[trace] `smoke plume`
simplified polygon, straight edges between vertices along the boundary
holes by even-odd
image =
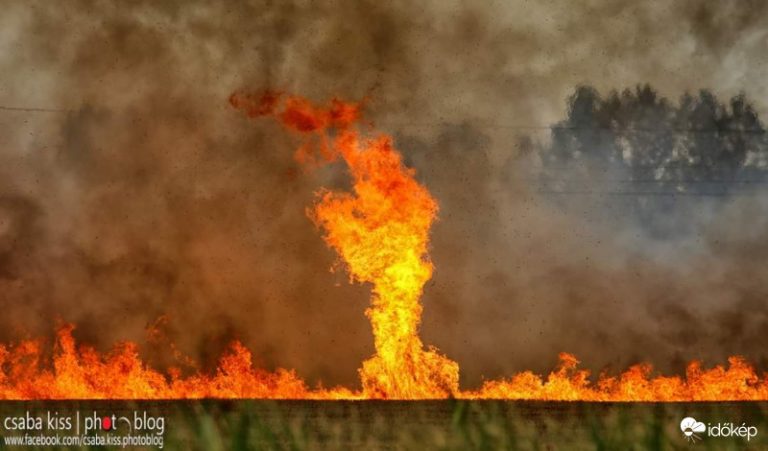
[[[766,277],[760,265],[766,254],[768,211],[759,195],[728,198],[716,209],[694,207],[699,223],[683,236],[661,242],[587,196],[571,196],[567,209],[537,191],[537,157],[551,143],[549,127],[567,116],[566,100],[577,85],[589,84],[601,92],[648,83],[672,101],[705,88],[724,100],[743,92],[762,116],[768,115],[765,51],[767,13],[763,1],[603,2],[372,2],[253,1],[249,2],[65,2],[53,9],[47,2],[10,0],[0,18],[0,298],[0,340],[52,333],[58,321],[74,323],[78,339],[106,348],[116,340],[137,339],[155,361],[171,363],[163,344],[149,343],[148,328],[207,365],[231,338],[241,338],[263,366],[292,368],[312,382],[356,384],[358,366],[374,349],[366,316],[370,286],[349,284],[343,271],[329,272],[336,258],[304,212],[318,188],[347,184],[338,166],[303,173],[291,158],[298,139],[269,123],[253,125],[230,108],[226,99],[238,89],[282,88],[322,101],[334,96],[355,100],[367,97],[368,118],[396,137],[397,145],[441,205],[430,252],[437,270],[425,290],[422,337],[461,364],[463,382],[469,385],[524,369],[548,371],[560,350],[576,353],[590,369],[615,369],[646,360],[667,371],[679,371],[690,357],[720,364],[728,354],[741,354],[765,366],[768,356],[759,343],[768,322],[765,305]]]

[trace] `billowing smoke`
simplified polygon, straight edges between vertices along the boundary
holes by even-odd
[[[739,352],[763,364],[767,356],[757,343],[766,322],[761,261],[765,255],[765,209],[759,196],[729,196],[705,211],[692,204],[697,222],[671,238],[655,232],[586,194],[555,200],[542,187],[541,156],[556,143],[548,128],[567,116],[565,100],[577,85],[589,84],[605,95],[609,90],[647,82],[675,105],[681,94],[707,88],[722,100],[744,92],[759,114],[768,110],[765,53],[766,16],[763,2],[609,2],[596,6],[568,1],[540,2],[298,2],[264,0],[252,2],[148,2],[117,3],[69,2],[55,9],[45,2],[7,1],[0,22],[0,260],[1,340],[51,332],[59,319],[77,324],[76,337],[104,348],[118,339],[145,340],[147,328],[159,329],[184,352],[208,363],[232,337],[241,338],[265,367],[292,367],[311,381],[355,384],[359,363],[372,353],[372,339],[365,316],[369,286],[349,285],[343,271],[329,272],[335,258],[304,213],[318,187],[346,183],[336,167],[303,174],[290,158],[297,141],[269,123],[254,126],[229,108],[226,99],[235,89],[281,88],[323,100],[335,95],[354,100],[369,95],[370,118],[397,137],[397,144],[442,206],[431,244],[436,273],[425,292],[424,339],[460,363],[467,384],[522,369],[547,370],[559,351],[573,351],[592,369],[648,360],[667,370],[679,370],[681,361],[697,357],[712,363]],[[169,364],[163,343],[144,348],[157,361]],[[613,189],[605,183],[625,173],[595,179],[591,190]]]
[[[658,96],[648,85],[602,96],[592,88],[578,87],[568,101],[565,119],[551,126],[551,135],[541,141],[519,138],[520,153],[501,168],[502,174],[494,182],[497,191],[486,199],[506,199],[490,207],[471,197],[477,192],[470,184],[433,181],[430,186],[444,202],[443,209],[463,212],[468,229],[437,228],[454,247],[434,247],[437,267],[448,273],[443,295],[470,299],[479,317],[473,319],[474,338],[487,340],[485,345],[467,349],[466,361],[485,351],[490,362],[502,346],[533,366],[558,346],[587,358],[591,364],[614,370],[633,361],[648,360],[667,371],[681,371],[685,362],[694,357],[712,363],[739,352],[765,364],[758,334],[766,326],[764,269],[759,264],[767,238],[763,226],[768,218],[765,201],[767,178],[768,133],[745,97],[737,96],[724,104],[705,91],[673,101]],[[456,181],[470,169],[482,181],[490,171],[487,162],[481,170],[467,164],[456,172]],[[499,360],[496,376],[510,371],[506,361]],[[466,320],[465,310],[453,311],[457,323]],[[457,271],[451,262],[472,261]]]

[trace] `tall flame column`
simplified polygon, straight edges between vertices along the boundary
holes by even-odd
[[[318,108],[302,98],[290,97],[280,104],[278,95],[268,94],[259,98],[235,94],[231,100],[233,105],[244,110],[251,116],[274,115],[287,127],[303,134],[320,135],[319,153],[306,144],[299,149],[297,160],[315,162],[318,155],[328,162],[340,158],[346,163],[353,180],[352,192],[321,191],[318,202],[309,214],[325,232],[324,238],[329,245],[338,252],[346,264],[352,280],[373,283],[373,304],[367,311],[373,330],[376,354],[365,362],[360,371],[365,397],[402,399],[425,398],[444,398],[458,393],[458,364],[439,354],[434,348],[426,349],[417,335],[422,311],[420,302],[423,286],[432,274],[432,265],[427,256],[430,228],[436,216],[437,204],[428,191],[414,179],[414,171],[405,167],[390,138],[384,134],[372,139],[361,139],[354,127],[359,118],[359,106],[334,100],[329,108]],[[335,138],[329,139],[327,132],[330,128],[336,131]]]

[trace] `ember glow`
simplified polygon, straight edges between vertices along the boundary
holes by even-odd
[[[302,98],[274,93],[260,95],[234,94],[229,103],[252,118],[272,117],[305,139],[295,156],[302,165],[318,165],[340,160],[347,166],[353,181],[352,193],[321,190],[309,216],[323,230],[326,243],[338,252],[354,282],[371,283],[373,295],[367,314],[372,326],[376,353],[359,369],[362,389],[334,388],[311,388],[291,370],[277,369],[274,373],[253,367],[251,353],[239,343],[233,343],[213,373],[182,374],[181,370],[156,371],[141,360],[136,343],[120,343],[105,355],[74,342],[71,325],[60,328],[51,358],[40,341],[27,341],[0,347],[0,399],[184,399],[207,398],[330,399],[439,399],[443,398],[614,401],[671,401],[768,400],[768,377],[759,375],[743,358],[731,357],[727,367],[702,368],[700,362],[690,362],[684,377],[654,376],[651,365],[637,365],[617,376],[601,375],[593,383],[588,371],[579,369],[576,357],[561,353],[559,366],[545,378],[526,371],[503,380],[488,381],[478,390],[459,390],[459,365],[421,342],[418,332],[422,309],[420,298],[425,283],[431,278],[433,267],[427,255],[430,228],[437,214],[437,201],[414,178],[414,171],[405,167],[389,136],[363,133],[361,125],[362,105],[334,100],[325,108]]]

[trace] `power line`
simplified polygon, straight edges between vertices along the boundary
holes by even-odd
[[[536,190],[535,193],[549,195],[560,195],[605,196],[622,196],[645,197],[734,197],[751,196],[755,194],[751,192],[680,192],[652,191],[648,192],[638,191],[581,191],[565,190],[561,191],[557,190]]]
[[[27,107],[5,106],[0,105],[0,110],[4,111],[15,112],[28,112],[51,113],[66,113],[72,110],[62,109],[43,108]]]
[[[738,184],[751,185],[749,184],[762,185],[768,184],[768,179],[764,180],[705,180],[701,179],[691,180],[687,180],[683,179],[679,180],[674,179],[664,180],[652,180],[616,179],[600,179],[600,183],[641,184],[679,184],[683,185],[688,184],[726,184],[724,185]],[[525,180],[530,182],[553,183],[572,183],[581,181],[577,178],[571,179],[537,178],[526,178]],[[592,178],[590,182],[595,181]]]
[[[625,132],[651,132],[656,133],[660,132],[705,134],[734,133],[764,135],[768,133],[768,131],[761,129],[743,129],[727,128],[707,129],[674,127],[668,128],[630,127],[588,126],[540,125],[485,123],[481,122],[478,124],[471,124],[487,128],[499,129],[548,131],[561,130],[598,131]],[[401,127],[423,127],[427,128],[446,127],[456,127],[466,123],[432,122],[405,122],[399,123],[385,122],[379,124]]]
[[[629,132],[677,132],[710,134],[711,133],[736,133],[765,135],[767,130],[761,129],[732,129],[726,128],[708,129],[686,128],[673,127],[667,128],[633,127],[587,126],[545,125],[517,124],[505,124],[479,121],[479,125],[488,128],[519,130],[539,130],[543,131],[566,130]],[[67,113],[73,111],[68,109],[10,106],[0,105],[0,111],[19,112],[62,113]],[[449,126],[454,127],[463,125],[462,123],[436,122],[383,122],[382,124],[401,127],[444,127]]]

